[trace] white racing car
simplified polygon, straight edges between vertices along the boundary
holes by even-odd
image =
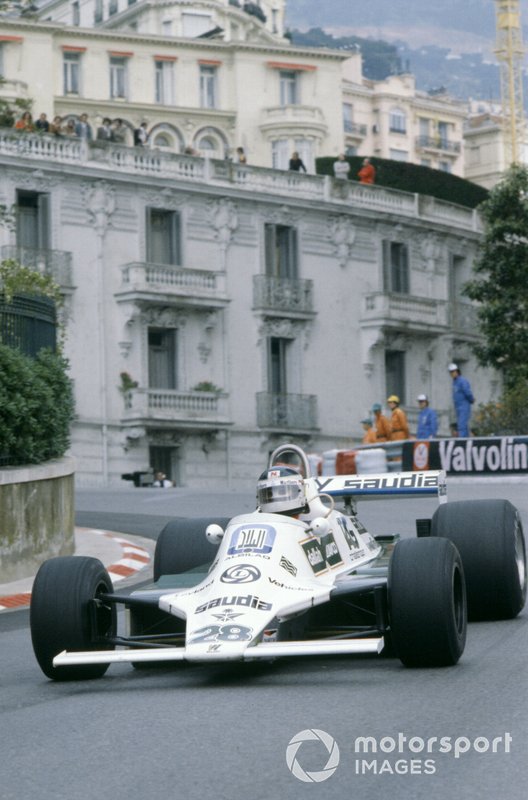
[[[512,619],[523,609],[526,596],[526,560],[523,530],[518,511],[505,499],[447,503],[444,472],[422,472],[360,476],[310,477],[307,456],[294,444],[277,447],[257,485],[257,511],[227,520],[193,520],[168,523],[156,543],[153,586],[124,594],[114,593],[110,577],[99,560],[86,557],[60,557],[44,562],[35,579],[31,604],[31,634],[36,657],[44,674],[57,681],[100,677],[113,662],[130,662],[136,666],[161,662],[231,662],[297,656],[394,653],[407,667],[447,666],[457,663],[465,647],[467,619]],[[364,498],[425,496],[438,497],[439,504],[431,519],[416,520],[417,537],[399,540],[397,535],[373,537],[358,520],[355,501]],[[117,632],[117,606],[126,608],[127,629],[122,635]],[[344,502],[344,511],[335,509],[335,497]]]

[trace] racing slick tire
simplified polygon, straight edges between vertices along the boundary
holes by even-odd
[[[493,620],[514,618],[523,609],[526,599],[527,582],[526,563],[526,549],[522,524],[518,511],[509,501],[500,499],[449,502],[438,507],[432,519],[431,535],[447,538],[453,542],[461,554],[466,582],[468,609],[469,620]]]
[[[465,586],[462,560],[455,546],[446,539],[437,538],[404,539],[396,545],[389,564],[388,579],[388,590],[390,633],[390,642],[402,663],[408,667],[442,667],[456,664],[463,652],[466,638],[467,620]]]
[[[38,571],[33,584],[30,609],[30,624],[33,649],[39,665],[46,676],[57,681],[80,680],[99,678],[106,672],[109,664],[77,665],[53,667],[53,657],[64,650],[114,650],[114,645],[103,641],[104,637],[115,636],[117,623],[115,605],[101,603],[96,606],[93,602],[101,593],[113,593],[112,581],[103,564],[97,558],[75,556],[53,558],[43,563]]]
[[[162,575],[179,574],[203,565],[212,563],[219,547],[206,540],[205,531],[208,525],[215,523],[221,526],[225,530],[230,518],[197,518],[188,520],[175,520],[168,523],[163,529],[157,539],[154,557],[153,573],[154,581],[158,580]]]

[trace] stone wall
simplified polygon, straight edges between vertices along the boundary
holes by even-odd
[[[41,465],[4,469],[0,470],[0,584],[33,575],[43,561],[53,556],[73,554],[74,548],[74,461],[71,457],[51,461]]]

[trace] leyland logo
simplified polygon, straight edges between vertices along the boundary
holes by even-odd
[[[340,758],[339,748],[336,741],[327,732],[317,729],[305,729],[294,736],[290,741],[287,747],[286,754],[286,761],[288,768],[295,777],[301,781],[306,782],[323,782],[332,776],[338,767]],[[307,742],[320,742],[322,748],[325,752],[326,762],[322,769],[314,771],[309,771],[303,768],[300,762],[300,752],[302,745]]]

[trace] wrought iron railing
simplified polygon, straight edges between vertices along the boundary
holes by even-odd
[[[262,275],[253,276],[253,303],[255,308],[268,310],[306,314],[313,313],[313,281],[306,279],[297,279],[279,278]]]
[[[317,428],[317,400],[315,395],[285,394],[261,392],[257,394],[257,425],[262,428],[270,428],[294,430],[313,430]]]
[[[60,287],[69,288],[73,287],[72,266],[72,252],[41,248],[41,249],[17,246],[5,245],[0,248],[0,256],[1,260],[13,259],[17,261],[23,266],[50,276]]]
[[[424,135],[416,137],[416,146],[422,148],[442,150],[442,151],[456,153],[460,153],[461,149],[461,145],[460,142],[454,142],[440,136],[434,137]]]
[[[46,297],[38,297],[23,295],[15,295],[10,302],[6,302],[4,296],[0,292],[0,343],[18,350],[34,358],[40,350],[44,348],[56,349],[56,313],[54,301]]]

